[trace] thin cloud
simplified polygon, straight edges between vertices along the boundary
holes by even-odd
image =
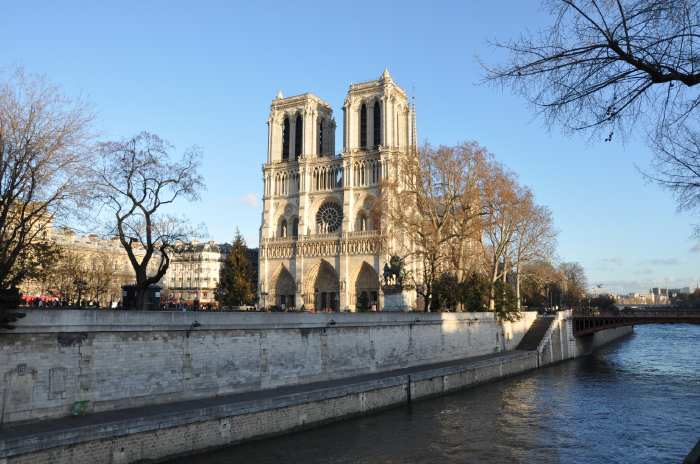
[[[692,253],[700,253],[700,242],[698,242],[692,247],[691,247],[689,251]]]
[[[241,202],[246,205],[252,207],[257,207],[258,205],[258,198],[256,194],[254,193],[249,193],[241,197]]]
[[[671,266],[680,264],[680,261],[676,258],[657,258],[653,259],[649,259],[642,262],[653,266]]]
[[[620,257],[611,257],[607,258],[603,258],[598,260],[593,268],[598,270],[609,271],[618,268],[624,264],[624,260]]]

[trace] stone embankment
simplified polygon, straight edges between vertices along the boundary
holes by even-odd
[[[201,451],[264,436],[287,432],[440,394],[514,374],[579,355],[629,331],[602,332],[586,341],[574,339],[566,312],[545,324],[538,322],[536,350],[516,350],[537,317],[527,312],[520,322],[501,325],[488,313],[432,314],[410,313],[342,314],[292,314],[134,313],[103,311],[33,311],[22,321],[15,333],[0,335],[0,368],[4,377],[0,392],[0,463],[130,463]],[[532,346],[535,334],[527,339]]]

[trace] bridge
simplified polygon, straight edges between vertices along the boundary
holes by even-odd
[[[573,332],[574,336],[579,337],[592,334],[599,331],[619,327],[646,324],[678,324],[683,323],[700,324],[700,309],[683,310],[669,309],[664,310],[625,310],[614,313],[597,314],[582,312],[574,312],[572,319],[573,321]]]

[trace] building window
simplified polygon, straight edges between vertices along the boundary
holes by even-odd
[[[317,212],[316,217],[317,229],[317,233],[330,233],[335,232],[340,228],[342,221],[342,208],[332,201],[328,201],[323,203]]]
[[[367,148],[367,109],[365,104],[363,103],[360,110],[360,148]]]
[[[299,221],[298,217],[295,217],[293,220],[292,235],[293,237],[297,237],[298,235],[298,231]]]
[[[324,134],[323,119],[319,119],[318,130],[318,147],[317,152],[319,156],[323,156],[324,154]]]
[[[298,159],[302,153],[303,131],[303,123],[302,119],[301,114],[297,114],[295,128],[295,159]]]
[[[374,103],[373,114],[373,127],[374,131],[373,136],[373,147],[376,148],[380,145],[381,141],[381,112],[379,100]]]
[[[289,160],[290,136],[290,122],[288,117],[285,116],[283,126],[283,132],[282,155],[282,160]]]

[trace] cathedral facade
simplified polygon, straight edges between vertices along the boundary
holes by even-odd
[[[331,107],[316,95],[309,93],[285,98],[280,92],[272,102],[268,122],[268,154],[263,169],[264,188],[262,222],[260,230],[259,278],[258,290],[260,305],[323,310],[383,309],[384,302],[380,277],[388,256],[386,234],[388,229],[376,207],[379,200],[381,182],[391,175],[392,160],[416,144],[414,111],[405,93],[385,70],[379,79],[351,85],[343,106],[343,148],[341,154],[335,155],[336,124]]]

